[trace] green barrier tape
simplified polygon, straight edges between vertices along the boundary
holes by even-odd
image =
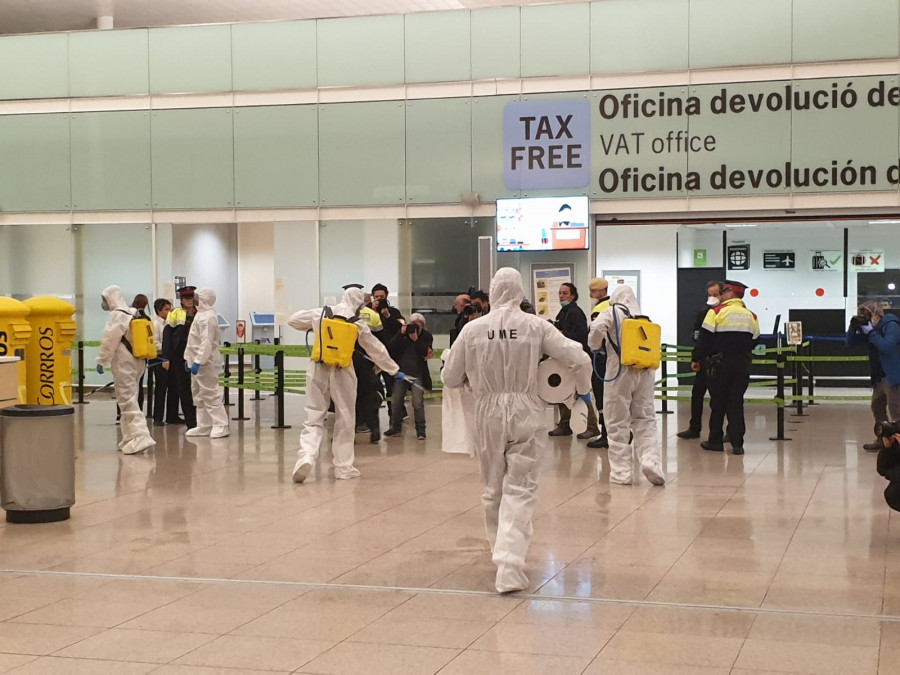
[[[768,404],[777,403],[780,399],[764,398],[744,398],[744,404]],[[678,396],[654,395],[655,400],[691,402],[692,398],[688,396]]]
[[[101,342],[99,341],[81,341],[83,342],[81,344],[85,347],[95,347],[99,348],[101,346]]]
[[[799,356],[795,357],[787,357],[787,361],[808,362],[860,362],[869,360],[869,356],[847,356],[843,357],[837,356]]]
[[[786,400],[799,401],[797,400],[812,401],[817,401],[821,400],[828,401],[870,401],[872,396],[866,395],[829,395],[817,395],[789,396]]]

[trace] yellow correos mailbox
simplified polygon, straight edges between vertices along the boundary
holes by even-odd
[[[26,403],[26,349],[32,332],[32,328],[27,319],[31,310],[24,302],[8,297],[0,297],[0,356],[18,356],[20,360],[18,364],[18,374],[17,403]]]
[[[40,405],[71,404],[71,347],[77,332],[77,326],[72,317],[76,310],[70,303],[52,296],[30,298],[23,303],[30,309],[29,319],[32,329],[27,351],[26,369],[27,373],[27,403]]]

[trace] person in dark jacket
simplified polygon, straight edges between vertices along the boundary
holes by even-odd
[[[379,313],[382,324],[382,330],[375,334],[387,349],[392,339],[399,333],[404,320],[400,311],[395,307],[391,306],[388,300],[389,291],[385,284],[377,283],[372,288],[372,309]],[[393,396],[394,378],[386,373],[382,373],[385,391],[390,400],[388,405],[389,411],[393,408]],[[405,413],[405,404],[402,409]]]
[[[465,312],[467,307],[471,305],[471,297],[467,294],[459,294],[455,299],[453,308],[456,315],[454,323],[454,328],[450,330],[449,339],[449,343],[451,348],[459,333],[468,321],[468,317]]]
[[[394,436],[402,434],[402,420],[406,391],[410,391],[412,395],[414,420],[418,440],[426,440],[426,425],[424,409],[424,393],[432,387],[427,361],[432,355],[433,336],[425,328],[426,323],[423,314],[413,313],[410,317],[410,323],[401,327],[400,333],[393,338],[388,346],[389,352],[407,378],[396,383],[394,387],[395,402],[391,409],[391,420],[390,429],[385,432],[384,436]],[[410,382],[409,378],[414,378],[415,383]]]
[[[867,344],[870,369],[870,376],[873,388],[871,408],[875,422],[900,420],[900,320],[894,314],[885,314],[878,302],[868,301],[860,305],[855,316],[851,321],[845,339],[845,344],[850,348]],[[882,439],[876,438],[873,443],[868,443],[863,446],[866,451],[877,452],[883,448]]]
[[[181,308],[170,312],[167,319],[167,325],[163,332],[162,351],[162,357],[170,363],[169,371],[175,394],[180,401],[185,422],[189,429],[196,427],[196,412],[191,391],[190,373],[185,369],[184,353],[187,345],[188,334],[196,312],[194,300],[195,287],[188,286],[179,290],[178,294],[181,301]]]
[[[677,437],[685,439],[696,439],[701,437],[704,399],[708,389],[708,381],[703,368],[698,368],[695,373],[691,394],[691,416],[688,429],[677,433]],[[699,310],[695,317],[693,328],[692,339],[696,343],[699,337],[706,315],[711,308],[718,306],[723,288],[723,283],[718,281],[709,281],[706,288],[707,300],[703,308]]]
[[[586,353],[590,355],[590,351],[587,345],[589,330],[587,318],[582,309],[577,305],[578,295],[577,287],[570,283],[566,282],[560,285],[559,298],[562,306],[556,317],[554,324],[559,331],[566,337],[582,345]],[[557,427],[549,432],[549,436],[568,436],[573,433],[570,425],[571,411],[565,404],[558,404],[560,418]],[[588,428],[577,436],[580,440],[586,440],[599,436],[600,432],[594,407],[588,405]]]

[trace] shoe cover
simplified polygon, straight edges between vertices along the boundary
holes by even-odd
[[[632,475],[628,474],[619,474],[611,472],[609,480],[611,484],[625,485],[632,485],[633,479]]]
[[[193,428],[186,431],[185,436],[189,437],[208,436],[211,434],[212,428],[210,427],[203,427],[197,426]]]
[[[306,459],[301,458],[297,460],[293,470],[292,477],[293,482],[298,483],[303,483],[307,478],[313,467],[313,463]]]
[[[528,586],[528,579],[523,570],[508,563],[502,562],[498,564],[495,582],[495,587],[498,593],[510,593],[525,590]]]
[[[649,462],[642,466],[642,473],[650,483],[656,486],[661,486],[665,484],[666,480],[662,467],[655,462]]]
[[[347,480],[357,478],[361,475],[358,469],[352,466],[348,468],[335,468],[335,478],[339,480]]]
[[[129,442],[124,439],[123,439],[118,443],[117,447],[118,451],[122,451],[123,449],[128,443]]]
[[[570,407],[571,415],[569,425],[573,433],[577,435],[587,432],[588,420],[588,409],[586,403],[581,399],[576,399],[575,403]]]
[[[139,453],[156,445],[156,441],[150,437],[139,437],[134,439],[124,446],[122,449],[123,454],[129,455]]]
[[[209,437],[213,439],[228,437],[230,434],[229,427],[225,426],[219,426],[213,427]]]

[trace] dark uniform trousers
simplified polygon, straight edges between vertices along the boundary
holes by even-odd
[[[722,445],[723,441],[723,425],[726,415],[728,420],[727,431],[732,447],[742,447],[746,428],[744,418],[744,395],[748,387],[751,361],[751,355],[747,355],[724,357],[706,372],[711,401],[710,405],[709,434],[708,439],[710,443]]]
[[[701,370],[695,373],[691,395],[691,415],[689,429],[698,433],[702,430],[702,425],[705,395],[709,387],[709,382],[705,372],[701,367]]]

